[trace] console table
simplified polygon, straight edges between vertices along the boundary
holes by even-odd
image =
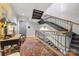
[[[11,45],[11,46],[15,44],[19,45],[19,41],[21,36],[21,34],[17,34],[11,38],[7,39],[1,39],[0,41],[0,45],[2,52],[1,51],[2,56],[5,56],[4,51],[4,47],[10,45]]]

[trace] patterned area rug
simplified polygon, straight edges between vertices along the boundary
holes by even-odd
[[[14,53],[11,54],[6,56],[20,56],[20,53],[18,52],[16,52]]]
[[[47,48],[46,50],[43,44],[42,44],[36,39],[32,37],[28,37],[30,38],[27,38],[25,42],[21,45],[20,54],[22,56],[47,56],[51,55],[47,50]]]

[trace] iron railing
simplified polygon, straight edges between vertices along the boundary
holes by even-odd
[[[57,48],[58,50],[64,54],[65,54],[69,51],[69,47],[71,39],[72,38],[68,36],[67,37],[66,32],[62,32],[54,31],[36,31],[35,33],[35,37],[36,36],[48,44],[52,47],[53,46]]]

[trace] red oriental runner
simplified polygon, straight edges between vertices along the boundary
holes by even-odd
[[[22,56],[39,56],[46,55],[50,55],[50,54],[44,47],[38,40],[32,37],[28,37],[30,38],[27,38],[25,42],[21,45],[20,54]]]

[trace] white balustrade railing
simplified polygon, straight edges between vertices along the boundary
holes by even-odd
[[[79,24],[71,21],[66,20],[52,16],[48,15],[46,15],[48,18],[44,18],[43,16],[43,20],[45,21],[48,21],[58,25],[68,30],[69,32],[71,29],[72,28],[72,32],[79,34]],[[50,17],[48,17],[48,16],[49,16]],[[72,26],[73,27],[71,27],[71,26]]]
[[[71,39],[70,37],[65,34],[67,33],[63,34],[62,33],[55,31],[37,31],[36,30],[35,35],[44,41],[51,46],[55,46],[56,48],[60,50],[63,54],[65,54],[69,51],[69,47]],[[69,42],[69,40],[70,40],[70,41]],[[53,44],[54,45],[52,45],[52,44]]]

